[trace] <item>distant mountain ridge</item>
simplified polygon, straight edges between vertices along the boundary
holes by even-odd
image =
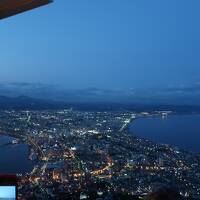
[[[169,110],[174,112],[183,113],[200,113],[200,106],[194,105],[178,105],[158,104],[148,104],[150,105],[142,104],[129,103],[101,102],[87,102],[82,103],[72,102],[68,103],[58,102],[50,100],[46,100],[33,98],[27,96],[9,97],[1,95],[0,96],[0,110],[47,110],[68,109],[73,108],[74,110],[87,111],[128,111],[139,112],[148,111],[146,112]]]
[[[64,106],[64,104],[53,102],[55,101],[50,101],[38,99],[33,98],[26,96],[13,97],[9,97],[1,95],[0,96],[0,109],[37,109],[52,109],[63,108]]]
[[[72,107],[77,110],[89,110],[93,111],[98,110],[100,111],[105,110],[121,110],[142,111],[165,110],[169,110],[181,112],[200,112],[200,83],[189,86],[179,86],[160,89],[122,89],[100,89],[96,88],[78,89],[67,89],[54,85],[35,83],[0,83],[0,109],[32,109],[36,110],[47,109],[67,109]]]
[[[52,100],[58,102],[72,103],[71,102],[80,104],[85,103],[106,103],[110,104],[112,103],[133,104],[137,104],[150,105],[154,104],[173,105],[200,105],[200,83],[196,83],[192,85],[182,86],[174,86],[163,88],[156,88],[136,89],[132,88],[122,89],[101,89],[97,88],[75,89],[68,89],[61,87],[57,85],[52,85],[36,83],[0,83],[0,94],[4,96],[11,97],[27,96],[36,99],[42,99],[46,101]]]

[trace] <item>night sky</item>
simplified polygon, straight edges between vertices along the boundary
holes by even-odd
[[[0,30],[1,34],[0,41],[0,82],[25,82],[34,83],[55,84],[70,89],[97,88],[112,89],[146,88],[160,87],[158,88],[181,85],[188,85],[199,83],[200,79],[200,28],[199,24],[200,16],[200,0],[169,0],[165,1],[157,0],[78,0],[56,0],[53,4],[0,21]]]

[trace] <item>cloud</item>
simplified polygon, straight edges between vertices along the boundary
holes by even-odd
[[[53,100],[65,102],[106,102],[129,103],[145,103],[149,104],[154,103],[165,103],[169,104],[178,103],[184,103],[191,104],[200,102],[200,83],[196,83],[189,85],[184,85],[172,86],[163,88],[139,89],[100,89],[96,88],[80,89],[63,89],[56,85],[43,84],[39,83],[17,83],[0,83],[0,95],[11,96],[11,97],[22,96],[28,96],[33,98]]]

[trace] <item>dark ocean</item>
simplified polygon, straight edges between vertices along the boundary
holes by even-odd
[[[139,137],[148,139],[158,143],[167,144],[178,147],[181,149],[194,152],[196,153],[200,153],[200,115],[198,114],[193,114],[189,115],[170,115],[166,118],[163,119],[161,116],[148,117],[136,119],[130,126],[130,132]]]
[[[4,136],[0,135],[0,174],[23,174],[32,170],[33,166],[33,162],[28,159],[29,151],[28,145],[23,143],[24,144],[8,145],[3,145],[5,144],[12,140],[13,138],[6,136]]]

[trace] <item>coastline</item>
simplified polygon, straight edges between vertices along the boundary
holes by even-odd
[[[29,159],[30,151],[30,147],[26,142],[22,141],[20,141],[16,142],[16,139],[19,139],[12,136],[10,135],[12,134],[0,134],[0,139],[1,137],[5,138],[5,143],[4,141],[1,145],[0,143],[0,153],[1,157],[0,166],[0,173],[17,174],[25,174],[31,172],[34,167],[33,163],[34,162]],[[20,164],[20,163],[24,163],[22,168]],[[13,164],[14,161],[16,163],[15,166]],[[14,166],[13,171],[12,168],[12,167],[13,166]]]
[[[183,117],[187,118],[199,116],[200,118],[200,113],[177,113],[173,113],[164,118],[161,117],[163,116],[156,114],[152,114],[148,116],[140,116],[131,121],[128,127],[128,134],[133,135],[138,138],[144,139],[160,145],[167,145],[173,148],[179,149],[179,150],[188,152],[200,155],[200,149],[200,148],[197,147],[200,146],[196,144],[196,150],[195,150],[194,150],[192,145],[191,144],[191,149],[186,145],[185,144],[185,148],[183,143],[188,144],[187,140],[185,141],[183,140],[183,138],[181,143],[177,138],[179,137],[177,135],[180,135],[181,139],[185,135],[191,135],[191,141],[192,139],[192,131],[191,131],[186,134],[182,133],[178,133],[175,135],[174,136],[171,132],[167,133],[166,134],[166,130],[162,131],[160,131],[162,134],[155,138],[152,129],[155,128],[155,123],[156,122],[152,123],[153,128],[151,126],[148,131],[144,131],[142,135],[141,133],[142,131],[141,130],[137,132],[138,127],[136,127],[136,130],[133,130],[134,124],[136,120],[136,122],[140,119],[144,120],[146,119],[154,120],[154,121],[158,120],[158,121],[158,123],[163,121],[159,121],[160,120],[169,120],[167,121],[173,120],[174,116],[175,118]],[[141,128],[143,131],[143,129],[147,129],[147,125],[150,125],[148,124],[144,124],[147,123],[143,121],[142,123],[140,120],[140,126],[144,127],[146,128]],[[167,138],[161,136],[166,135],[169,137],[171,136],[172,137],[170,141],[169,138]],[[174,139],[175,136],[176,136],[176,137],[177,143],[173,143]],[[175,130],[181,127],[174,127],[174,132],[176,132]],[[154,130],[154,132],[158,134],[157,132],[159,132],[157,130]],[[168,139],[169,142],[165,141],[166,138]],[[193,141],[197,142],[196,141],[195,138]],[[138,124],[135,126],[139,126]],[[193,132],[193,136],[195,135]],[[199,149],[198,151],[197,150],[198,149]]]

